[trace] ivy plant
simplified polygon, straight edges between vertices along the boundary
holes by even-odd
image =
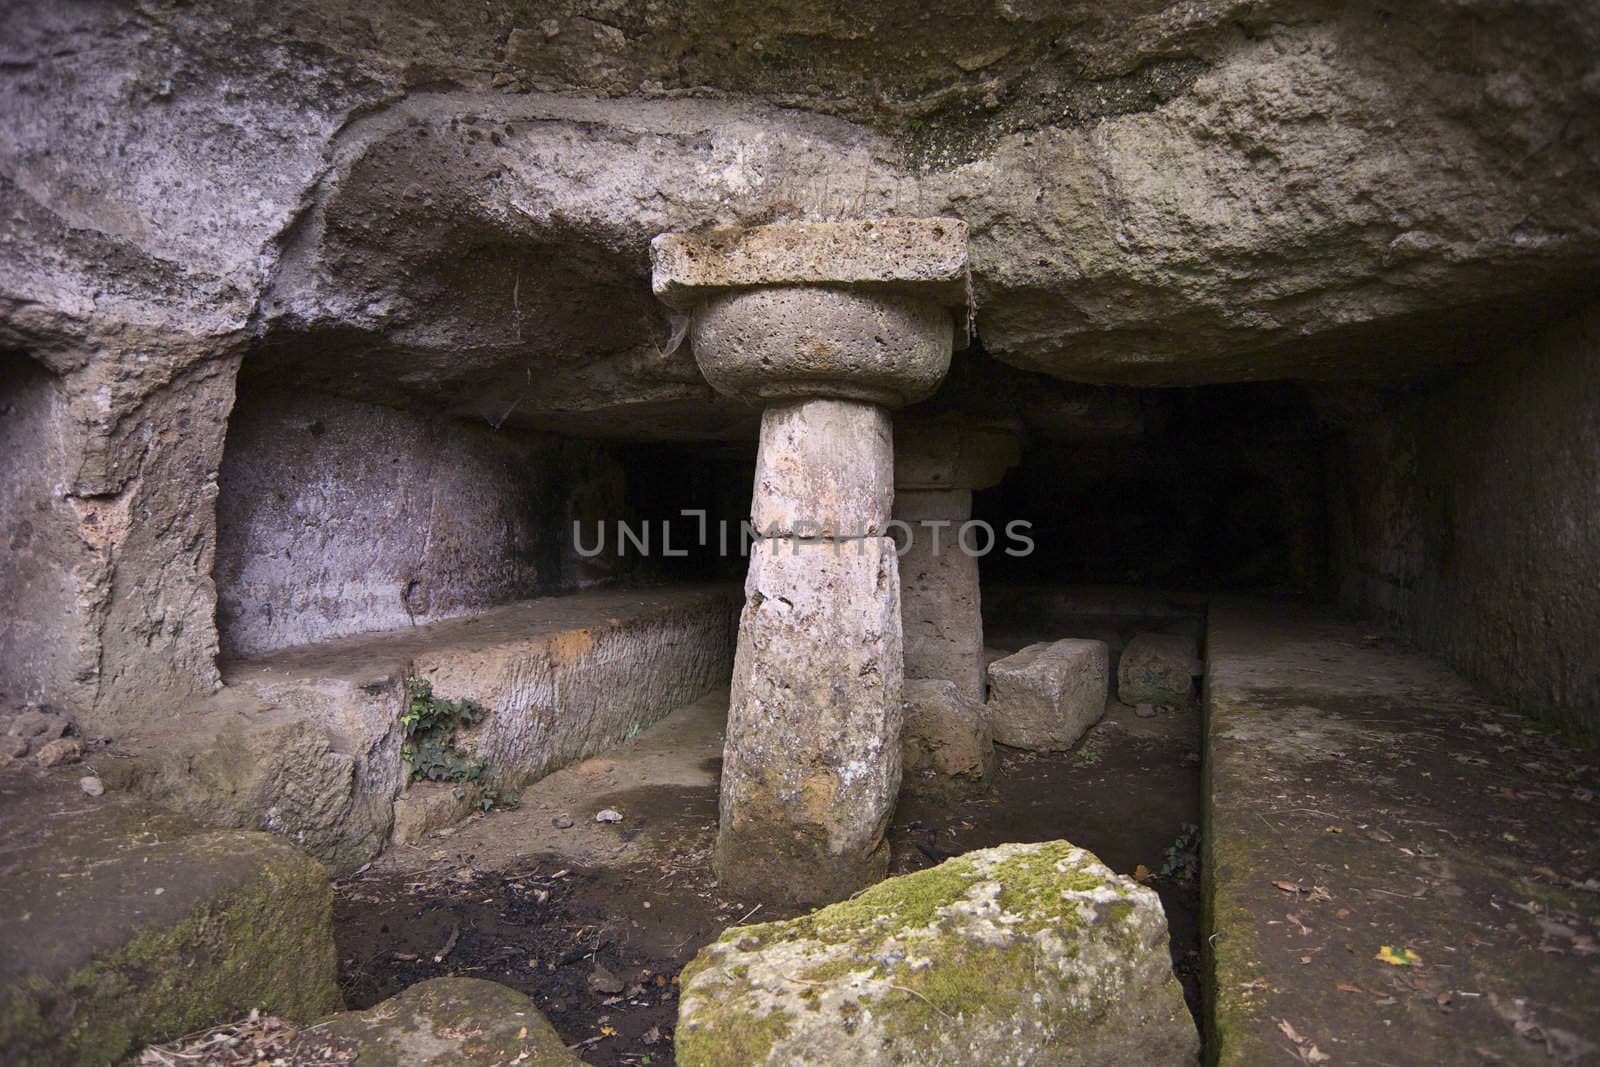
[[[409,676],[406,681],[408,700],[400,719],[403,729],[402,756],[410,768],[410,781],[457,782],[456,797],[465,796],[462,784],[471,783],[480,788],[480,807],[486,811],[493,807],[513,807],[512,794],[497,787],[497,777],[486,758],[478,754],[474,742],[464,747],[457,743],[457,730],[483,720],[487,712],[482,705],[469,699],[454,701],[437,696],[429,679]]]

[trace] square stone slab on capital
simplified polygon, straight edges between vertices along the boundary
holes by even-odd
[[[948,307],[964,308],[972,304],[966,224],[958,219],[937,217],[784,224],[693,233],[663,233],[652,240],[653,289],[657,297],[675,310],[686,311],[715,293],[752,287],[813,285],[870,287],[888,291],[906,291]]]

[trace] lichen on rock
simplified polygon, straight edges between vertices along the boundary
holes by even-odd
[[[1165,916],[1155,893],[1109,870],[1086,850],[1060,842],[1009,844],[960,856],[934,868],[882,882],[851,899],[791,920],[728,930],[683,972],[676,1053],[684,1065],[816,1062],[955,1064],[1175,1064],[1196,1062],[1200,1043],[1169,961]]]

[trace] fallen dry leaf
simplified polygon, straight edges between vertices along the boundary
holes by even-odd
[[[1143,882],[1149,879],[1153,873],[1149,868],[1142,864],[1137,864],[1133,876],[1136,881]]]
[[[1272,885],[1282,891],[1287,893],[1298,894],[1304,891],[1301,887],[1294,883],[1282,880],[1273,880]]]
[[[1337,983],[1336,988],[1341,991],[1355,993],[1363,993],[1366,992],[1357,986],[1345,983]]]
[[[1391,965],[1400,966],[1416,966],[1422,963],[1421,957],[1407,948],[1396,948],[1386,945],[1381,947],[1379,951],[1374,958]]]

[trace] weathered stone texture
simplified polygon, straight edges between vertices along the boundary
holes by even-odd
[[[967,697],[949,680],[907,679],[904,684],[904,721],[902,731],[902,789],[926,795],[960,797],[981,793],[992,779],[996,762],[989,711],[983,703]]]
[[[1058,750],[1068,748],[1104,715],[1109,688],[1107,647],[1101,641],[1068,639],[1035,644],[989,665],[989,706],[995,742],[1030,750]]]
[[[898,582],[893,543],[886,538],[867,538],[848,543],[763,539],[753,547],[740,630],[724,756],[716,866],[720,884],[730,893],[750,893],[807,902],[837,899],[884,876],[889,852],[884,836],[901,778],[902,671]]]
[[[475,978],[449,977],[421,981],[366,1011],[338,1013],[303,1032],[298,1039],[308,1049],[328,1040],[355,1045],[359,1067],[581,1067],[581,1063],[527,996],[497,983]]]
[[[397,845],[415,845],[421,842],[429,832],[458,824],[480,809],[482,788],[474,782],[436,782],[418,781],[409,783],[404,793],[395,800],[391,841]]]
[[[623,562],[613,556],[580,561],[571,544],[580,484],[591,498],[584,507],[610,518],[622,513],[622,472],[601,447],[557,444],[457,420],[399,411],[322,395],[249,390],[230,419],[218,510],[218,611],[223,651],[236,657],[343,635],[403,627],[593,583]]]
[[[204,830],[186,818],[111,795],[91,800],[70,780],[45,781],[12,774],[0,781],[0,817],[7,829],[9,862],[0,882],[0,1044],[7,1062],[22,1067],[118,1063],[140,1043],[171,1038],[259,1009],[295,1020],[309,1020],[339,1007],[330,886],[322,866],[279,838],[259,833]]]
[[[715,294],[759,287],[844,286],[861,288],[880,294],[899,292],[963,311],[972,302],[966,224],[955,218],[901,218],[842,223],[804,223],[719,230],[704,234],[662,234],[651,243],[655,293],[665,304],[686,312]]]
[[[693,314],[689,337],[705,380],[724,394],[753,403],[825,396],[896,407],[930,397],[948,369],[955,335],[951,312],[934,301],[910,295],[820,286],[761,288],[713,296]]]
[[[1194,641],[1185,635],[1160,633],[1142,633],[1131,639],[1117,660],[1117,697],[1123,704],[1181,705],[1187,702],[1194,690],[1193,678],[1204,671]]]
[[[892,425],[888,413],[878,406],[849,401],[819,398],[772,405],[763,413],[751,511],[753,527],[761,537],[793,536],[839,538],[884,535],[894,499]]]
[[[789,921],[734,928],[703,950],[683,972],[675,1053],[685,1067],[748,1067],[760,1064],[817,1063],[967,1065],[1110,1065],[1178,1067],[1198,1063],[1199,1037],[1171,967],[1165,916],[1155,892],[1109,870],[1084,850],[1062,842],[1011,844],[967,854],[930,869],[882,882],[853,899]]]
[[[654,592],[586,593],[501,606],[472,617],[288,649],[229,666],[228,691],[177,716],[146,720],[118,740],[119,759],[107,763],[108,780],[214,824],[271,830],[289,838],[337,871],[346,872],[375,857],[390,839],[407,769],[399,756],[406,677],[424,675],[443,698],[477,700],[489,714],[466,735],[512,789],[615,744],[728,679],[733,657],[736,592],[731,586],[699,586]]]
[[[80,708],[92,704],[96,658],[78,592],[78,522],[69,503],[56,493],[70,475],[60,383],[41,366],[22,356],[0,356],[0,457],[0,533],[5,548],[0,554],[0,601],[6,605],[0,626],[0,701],[15,706],[53,701]]]
[[[1384,619],[1514,706],[1600,737],[1600,599],[1595,593],[1600,566],[1600,497],[1600,305],[1586,311],[1426,399],[1408,401],[1350,430],[1338,452],[1344,520],[1335,530],[1335,557],[1343,602]]]
[[[1072,380],[1167,385],[1284,379],[1401,379],[1490,352],[1587,298],[1600,260],[1599,13],[1593,3],[1425,2],[1400,12],[1322,0],[1204,0],[1188,5],[877,4],[846,17],[809,1],[779,10],[687,1],[640,7],[578,3],[553,14],[495,0],[460,18],[435,18],[407,4],[291,1],[128,6],[23,0],[8,6],[0,71],[0,347],[28,354],[60,380],[64,452],[6,454],[3,465],[70,470],[46,524],[61,537],[25,594],[63,607],[5,657],[4,692],[42,693],[100,719],[214,688],[210,517],[234,362],[246,347],[287,384],[524,427],[626,435],[739,436],[750,414],[706,387],[674,318],[647,291],[649,240],[664,231],[946,213],[967,223],[978,336],[994,360]],[[1089,400],[1085,416],[1040,403],[1026,413],[1035,425],[1127,424],[1124,400]],[[1517,690],[1583,690],[1553,653]],[[1459,633],[1437,643],[1474,659]],[[1498,651],[1474,670],[1505,670]]]
[[[390,837],[394,800],[402,787],[399,716],[404,706],[403,672],[398,662],[361,680],[334,676],[289,678],[270,669],[246,669],[230,674],[230,691],[202,705],[187,708],[181,719],[138,723],[119,739],[116,758],[106,762],[106,780],[211,825],[270,831],[286,837],[337,872],[345,873],[378,856]]]
[[[989,488],[999,483],[1008,469],[1016,465],[1021,457],[1021,441],[1016,433],[1003,427],[978,424],[959,418],[925,416],[914,409],[896,419],[897,441],[895,478],[897,488],[913,490],[972,490]]]
[[[968,700],[982,701],[985,691],[978,559],[960,546],[960,530],[971,514],[971,491],[896,491],[895,518],[909,526],[909,532],[896,528],[896,534],[907,539],[900,562],[902,612],[905,647],[905,673],[908,678],[950,680]]]
[[[218,684],[212,567],[215,544],[214,509],[226,411],[232,403],[235,360],[157,344],[128,352],[133,369],[100,360],[80,367],[46,360],[53,377],[7,356],[5,414],[0,419],[0,443],[6,444],[0,490],[20,510],[8,513],[9,538],[16,554],[0,567],[0,587],[33,609],[28,619],[8,618],[0,635],[0,690],[18,702],[50,702],[95,729],[152,705],[212,692]]]
[[[492,712],[474,735],[479,751],[514,782],[529,781],[616,744],[729,679],[734,658],[737,594],[733,586],[678,586],[671,589],[585,594],[537,602],[559,612],[565,600],[573,616],[564,625],[552,626],[517,606],[479,615],[473,623],[442,624],[450,636],[413,655],[414,671],[430,678],[438,694],[476,700]]]

